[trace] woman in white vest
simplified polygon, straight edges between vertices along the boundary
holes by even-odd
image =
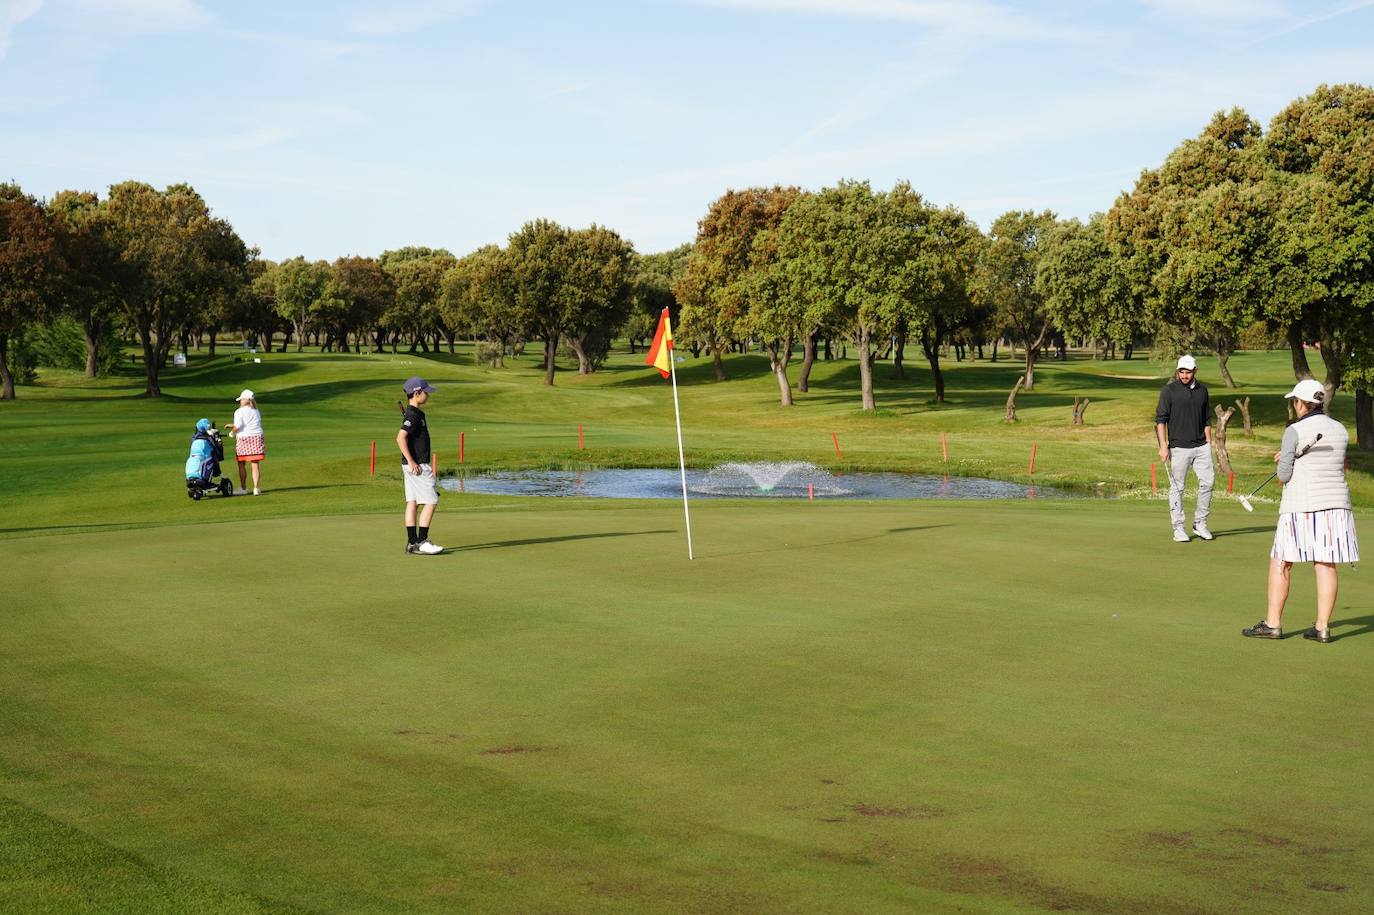
[[[1241,631],[1245,636],[1276,639],[1282,637],[1281,618],[1289,590],[1291,566],[1296,562],[1312,562],[1316,574],[1317,605],[1315,625],[1303,634],[1306,639],[1323,643],[1330,642],[1330,619],[1338,592],[1336,563],[1359,561],[1357,538],[1344,467],[1348,438],[1347,429],[1324,413],[1325,389],[1314,379],[1304,379],[1285,396],[1293,400],[1298,419],[1287,428],[1275,458],[1278,463],[1277,476],[1284,485],[1268,577],[1268,603],[1266,619]]]

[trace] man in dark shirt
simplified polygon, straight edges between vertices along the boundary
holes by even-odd
[[[444,552],[442,548],[428,539],[430,523],[439,498],[431,462],[431,445],[425,414],[421,408],[435,389],[421,377],[413,376],[405,381],[403,388],[409,402],[402,409],[402,423],[397,435],[397,443],[403,458],[403,474],[406,498],[405,521],[407,532],[406,554],[432,555]]]
[[[1207,525],[1214,479],[1211,445],[1210,406],[1207,388],[1196,380],[1196,360],[1190,355],[1183,355],[1178,359],[1175,377],[1161,389],[1155,420],[1160,459],[1164,462],[1170,477],[1169,503],[1174,542],[1188,542],[1190,538],[1185,530],[1183,495],[1187,474],[1191,467],[1198,480],[1198,494],[1194,515],[1193,534],[1204,540],[1212,540],[1213,536]]]

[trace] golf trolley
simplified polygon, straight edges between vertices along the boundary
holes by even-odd
[[[185,466],[185,475],[188,498],[199,502],[206,494],[218,492],[222,496],[232,496],[234,491],[232,482],[226,477],[221,476],[220,462],[224,459],[223,443],[218,429],[209,419],[203,418],[198,421],[191,443],[190,453]]]

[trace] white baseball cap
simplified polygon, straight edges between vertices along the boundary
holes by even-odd
[[[1193,356],[1189,355],[1181,355],[1177,361],[1176,370],[1186,369],[1195,371],[1197,363]]]
[[[1296,398],[1312,404],[1323,404],[1326,397],[1324,386],[1318,381],[1311,378],[1300,380],[1284,398]]]
[[[249,389],[245,389],[236,397],[236,402],[241,402],[245,400],[252,400],[256,398],[253,391]]]

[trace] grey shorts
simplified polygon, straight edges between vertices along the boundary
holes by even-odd
[[[402,465],[406,501],[421,504],[437,504],[439,497],[436,487],[436,482],[431,465],[421,463],[419,475],[411,473],[408,465]]]

